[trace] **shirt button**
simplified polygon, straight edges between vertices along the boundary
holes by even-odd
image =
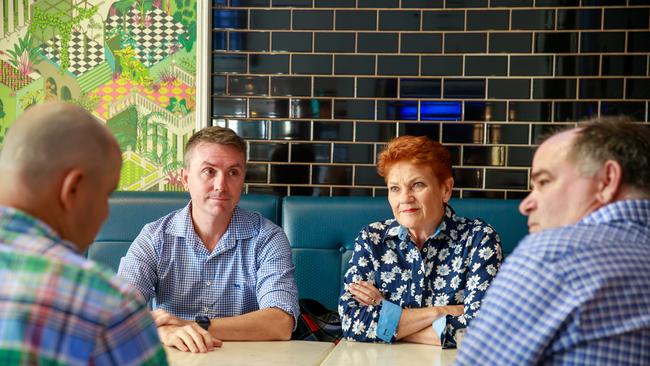
[[[211,281],[207,280],[208,281],[205,281],[206,286],[210,286],[211,285]]]
[[[203,312],[206,313],[209,311],[209,307],[208,306],[204,306],[203,308]]]
[[[425,248],[427,247],[423,248],[423,252],[427,252],[427,248]]]
[[[421,275],[422,274],[422,270],[419,270],[417,273]]]

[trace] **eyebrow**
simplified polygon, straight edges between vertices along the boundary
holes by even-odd
[[[414,181],[423,180],[424,180],[424,176],[417,176],[407,181],[407,184],[410,184],[414,182]],[[387,185],[391,185],[391,184],[395,185],[399,184],[394,181],[389,181],[388,180]]]
[[[237,168],[244,168],[244,165],[240,164],[241,163],[236,163],[236,164],[226,167],[226,169]],[[215,167],[216,165],[211,163],[208,161],[204,160],[200,165],[201,166],[206,166]]]
[[[535,180],[536,179],[541,175],[545,174],[551,176],[553,175],[547,170],[543,169],[535,172],[533,172],[531,174],[531,180]]]

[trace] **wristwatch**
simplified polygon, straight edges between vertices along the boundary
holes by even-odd
[[[210,325],[211,325],[211,321],[209,317],[201,315],[199,315],[195,317],[195,322],[202,328],[206,330],[208,330]]]

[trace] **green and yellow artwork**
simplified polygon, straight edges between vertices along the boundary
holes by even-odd
[[[196,123],[196,34],[197,0],[0,0],[2,23],[0,27],[0,146],[16,117],[32,105],[45,101],[62,100],[77,104],[90,111],[112,131],[120,144],[123,155],[123,167],[119,190],[182,190],[180,179],[184,143],[194,131]]]

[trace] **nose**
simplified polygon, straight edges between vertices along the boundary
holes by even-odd
[[[217,173],[214,178],[213,183],[213,189],[216,191],[223,191],[225,187],[225,175],[221,173]]]
[[[527,216],[535,209],[536,205],[535,201],[533,197],[533,193],[532,192],[520,203],[519,208],[519,210],[522,215]]]
[[[399,202],[402,203],[406,203],[410,202],[413,196],[412,197],[412,193],[410,189],[401,189],[399,195]]]

